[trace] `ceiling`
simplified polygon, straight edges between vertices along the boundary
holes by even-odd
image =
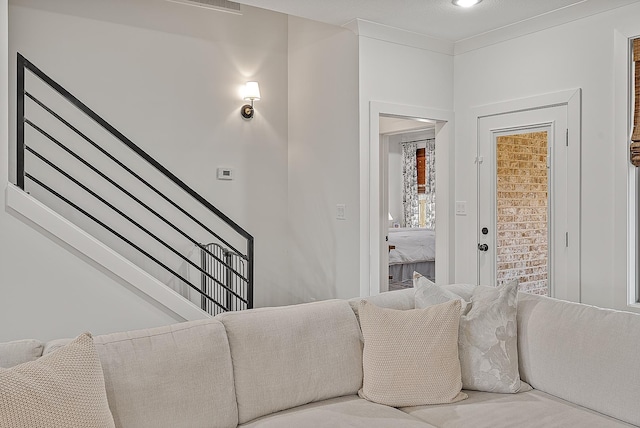
[[[450,0],[234,0],[240,3],[339,26],[344,25],[356,19],[369,21],[455,43],[497,31],[503,31],[521,24],[528,28],[528,32],[535,31],[531,24],[536,20],[541,29],[567,22],[586,16],[640,1],[640,0],[484,0],[473,8],[463,8],[453,5]]]

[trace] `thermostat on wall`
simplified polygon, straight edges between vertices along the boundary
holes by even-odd
[[[220,180],[233,180],[234,172],[233,174],[233,169],[229,168],[217,168],[217,179]]]

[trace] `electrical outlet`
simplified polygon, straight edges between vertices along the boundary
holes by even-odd
[[[337,204],[336,207],[336,219],[341,220],[346,220],[346,205],[344,204]]]

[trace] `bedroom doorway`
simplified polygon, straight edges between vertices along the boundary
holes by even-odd
[[[454,278],[455,264],[454,244],[455,240],[453,211],[454,213],[454,145],[453,112],[416,106],[405,105],[376,101],[369,101],[369,130],[368,143],[363,148],[364,155],[361,159],[361,217],[364,235],[361,244],[361,296],[375,295],[388,290],[389,247],[386,240],[389,228],[389,213],[387,180],[388,168],[388,148],[380,134],[380,116],[426,120],[435,123],[436,164],[440,166],[436,171],[436,225],[437,233],[435,239],[436,254],[435,267],[437,283],[447,283]]]
[[[380,115],[380,140],[382,144],[386,168],[384,184],[388,209],[388,229],[384,231],[386,238],[388,262],[380,264],[388,267],[388,273],[380,278],[388,278],[387,289],[394,290],[411,287],[413,272],[417,272],[435,282],[436,190],[436,168],[435,133],[436,121],[427,119]]]

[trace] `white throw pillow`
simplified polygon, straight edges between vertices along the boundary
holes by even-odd
[[[91,335],[85,332],[67,345],[34,361],[27,362],[8,369],[0,368],[0,427],[25,428],[41,427],[54,428],[110,428],[115,427],[108,405],[102,368]]]
[[[422,309],[398,310],[377,307],[370,302],[363,300],[359,305],[360,320],[364,339],[363,362],[364,380],[359,395],[370,401],[395,407],[412,406],[457,402],[464,399],[468,396],[461,392],[462,385],[457,343],[460,307],[460,302],[456,300]]]
[[[517,335],[517,280],[497,287],[477,286],[473,291],[466,313],[462,314],[460,321],[459,339],[459,354],[464,389],[490,392],[509,393],[528,391],[531,387],[520,380],[518,364]],[[416,291],[416,308],[423,308],[440,303],[446,299],[457,300],[461,297],[436,285],[424,277],[419,277]]]

